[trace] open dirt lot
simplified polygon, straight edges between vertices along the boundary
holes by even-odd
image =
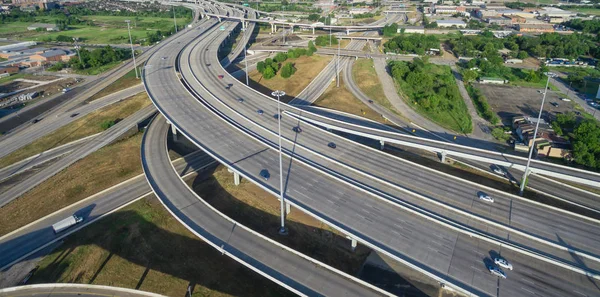
[[[516,87],[510,86],[474,84],[476,88],[480,89],[487,99],[491,107],[502,120],[503,124],[509,124],[513,116],[520,115],[525,115],[537,117],[542,99],[542,94],[538,92],[541,89],[535,88]],[[544,107],[543,117],[547,119],[550,116],[554,116],[558,113],[564,113],[570,111],[574,111],[574,102],[565,102],[560,100],[561,95],[557,92],[549,91]],[[553,106],[552,103],[558,103],[557,107]]]

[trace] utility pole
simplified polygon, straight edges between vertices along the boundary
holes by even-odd
[[[543,107],[548,90],[548,89],[551,73],[547,73],[547,81],[542,100],[539,113],[537,122],[534,130],[533,139],[533,144],[530,143],[531,147],[530,147],[528,159],[525,170],[523,176],[521,180],[519,196],[523,196],[524,189],[529,171],[530,162],[531,160],[533,151],[535,147],[535,140],[537,137],[538,128],[540,123],[543,110]]]
[[[175,32],[176,34],[178,31],[176,21],[176,15],[174,7],[174,5],[172,5],[174,18]]]
[[[73,37],[74,42],[75,46],[74,46],[77,52],[80,63],[82,66],[82,67],[84,66],[81,58],[79,50],[80,48],[80,46],[76,43],[78,39],[79,38]]]
[[[249,85],[248,68],[247,53],[247,49],[245,46],[244,50],[244,54],[245,68],[246,84],[248,87]]]
[[[129,37],[130,41],[130,45],[132,53],[132,56],[134,64],[134,69],[136,77],[136,79],[139,79],[136,62],[135,58],[135,54],[132,43],[132,39],[130,29],[130,20],[126,20],[125,22],[127,23]]]
[[[339,67],[340,51],[340,46],[341,42],[338,41],[338,50],[336,62],[336,84],[339,89],[340,83],[340,76],[339,78],[340,71]]]
[[[281,121],[280,98],[281,96],[285,96],[285,92],[277,90],[272,92],[272,96],[276,96],[278,101],[277,109],[278,121],[278,130],[279,152],[279,159],[280,193],[280,210],[281,224],[279,230],[279,235],[287,235],[288,232],[285,226],[285,204],[283,192],[283,180],[282,157],[281,134]]]

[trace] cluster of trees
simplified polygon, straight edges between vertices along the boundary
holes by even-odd
[[[490,31],[485,31],[481,34],[476,36],[462,36],[449,42],[454,52],[457,56],[479,57],[485,57],[489,59],[489,55],[497,55],[499,50],[505,48],[511,50],[510,56],[522,59],[531,55],[539,57],[564,58],[569,58],[573,59],[583,55],[591,55],[600,59],[600,49],[590,37],[582,34],[574,34],[566,35],[555,33],[547,33],[543,34],[538,37],[526,36],[518,36],[512,35],[502,39],[494,38]]]
[[[495,125],[499,123],[500,119],[492,110],[486,98],[479,89],[476,88],[469,84],[466,88],[476,108],[479,115],[491,123]]]
[[[114,48],[109,46],[104,47],[95,49],[89,52],[87,49],[80,49],[79,54],[81,58],[81,63],[79,58],[74,57],[67,63],[70,67],[77,70],[81,70],[89,68],[93,68],[124,60],[131,58],[131,51],[127,49]]]
[[[428,17],[423,16],[423,20],[422,21],[425,28],[437,28],[438,26],[437,22],[428,22],[430,21],[426,18]]]
[[[448,66],[441,66],[428,63],[427,59],[420,59],[418,58],[411,62],[397,61],[390,61],[388,65],[393,78],[398,82],[404,93],[422,109],[426,111],[430,117],[437,118],[442,118],[452,121],[452,123],[447,123],[459,128],[463,132],[470,132],[472,128],[471,120],[465,104],[457,87],[453,74]]]
[[[283,78],[288,78],[292,76],[296,71],[294,64],[290,62],[283,64],[286,60],[297,58],[304,55],[311,56],[317,49],[310,40],[308,49],[299,48],[297,49],[291,49],[286,53],[279,53],[272,59],[268,58],[263,61],[257,63],[257,71],[259,71],[265,79],[269,79],[274,77],[280,70],[280,73]]]
[[[582,31],[585,33],[599,34],[600,32],[600,19],[586,20],[577,19],[573,19],[563,24],[566,26],[577,30]]]
[[[587,119],[579,121],[574,113],[570,112],[571,113],[559,114],[558,113],[556,121],[553,122],[553,128],[558,134],[567,137],[571,142],[573,146],[573,159],[575,163],[592,168],[597,170],[600,169],[600,123],[594,119]]]
[[[319,35],[315,40],[315,44],[318,46],[329,46],[331,41],[331,46],[336,45],[338,44],[338,40],[335,36],[325,35]]]
[[[131,11],[125,10],[115,11],[107,9],[95,9],[93,10],[85,7],[74,5],[76,6],[70,6],[66,9],[70,15],[80,16],[95,15],[123,16],[140,17],[150,17],[173,18],[173,8],[178,18],[193,18],[193,13],[191,9],[181,6],[174,6],[174,8],[170,7],[168,10],[162,9],[158,5],[143,9],[139,9],[135,11]]]
[[[373,13],[361,13],[363,14],[359,14],[353,15],[353,18],[358,19],[362,19],[371,18],[375,17],[375,14]]]
[[[433,35],[417,34],[404,35],[406,34],[401,34],[388,41],[384,44],[384,48],[385,52],[402,53],[409,53],[421,55],[424,55],[427,50],[432,49],[436,49],[440,50],[440,42],[438,38]]]
[[[463,79],[467,83],[475,80],[480,77],[496,77],[505,79],[511,81],[525,81],[533,83],[538,83],[547,78],[543,73],[548,71],[548,67],[544,66],[540,67],[537,71],[532,69],[528,70],[505,67],[501,58],[499,60],[491,59],[476,58],[460,65],[464,70],[462,71]]]
[[[504,3],[505,6],[510,8],[513,9],[527,8],[527,7],[531,8],[536,7],[536,4],[532,3],[520,2],[507,2],[509,3]]]
[[[389,25],[385,25],[383,28],[383,35],[389,37],[391,37],[397,34],[398,30],[398,25],[399,24],[393,23]]]

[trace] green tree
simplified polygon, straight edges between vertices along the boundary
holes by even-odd
[[[102,130],[106,130],[115,125],[115,121],[113,120],[105,120],[107,121],[103,121],[100,125],[100,126]]]
[[[463,81],[464,81],[468,83],[476,80],[478,76],[478,72],[474,70],[467,70],[463,72]]]
[[[296,70],[291,62],[287,62],[281,69],[281,76],[284,78],[288,78],[295,73]]]
[[[262,74],[265,79],[270,79],[274,77],[276,73],[276,72],[271,66],[267,66]]]
[[[262,74],[263,74],[263,73],[265,69],[265,62],[263,61],[259,61],[257,64],[257,71]]]

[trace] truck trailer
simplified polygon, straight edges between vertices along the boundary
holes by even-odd
[[[75,215],[72,215],[52,225],[53,231],[54,229],[55,234],[59,233],[83,221],[83,218]]]

